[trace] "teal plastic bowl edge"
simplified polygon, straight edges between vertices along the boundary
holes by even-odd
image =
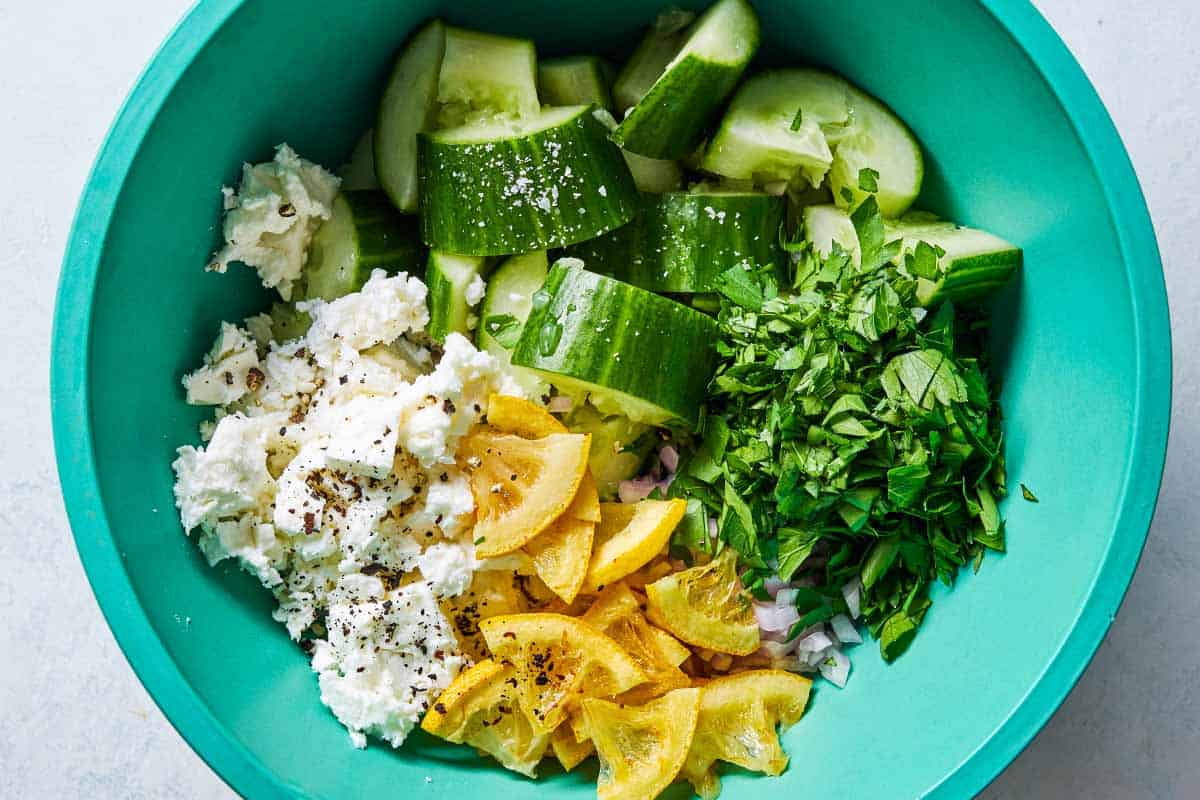
[[[117,641],[144,686],[174,726],[203,759],[240,794],[257,798],[296,796],[296,790],[279,781],[218,722],[191,689],[160,642],[136,597],[109,529],[97,482],[89,403],[88,367],[92,301],[99,263],[117,197],[141,142],[180,75],[213,35],[242,4],[243,0],[208,0],[197,4],[175,28],[135,84],[102,146],[80,202],[65,255],[55,308],[51,364],[51,399],[56,458],[66,506],[81,560],[103,613]],[[1117,612],[1137,564],[1155,506],[1166,451],[1171,395],[1170,335],[1165,286],[1153,228],[1135,172],[1110,117],[1084,73],[1048,23],[1026,2],[979,0],[1028,57],[1058,99],[1085,148],[1105,194],[1123,255],[1135,319],[1137,366],[1137,414],[1116,529],[1088,597],[1063,644],[1013,713],[973,752],[928,793],[929,797],[970,797],[986,786],[1031,740],[1059,706],[1087,666]]]

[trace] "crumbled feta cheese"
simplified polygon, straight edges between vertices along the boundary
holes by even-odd
[[[482,277],[476,274],[465,291],[464,297],[469,307],[473,307],[477,306],[485,296],[486,288],[486,284]]]
[[[206,448],[180,447],[173,467],[177,476],[175,494],[184,528],[189,532],[203,522],[213,523],[270,503],[275,483],[266,469],[265,445],[267,434],[261,420],[248,418],[239,413],[222,418]]]
[[[183,378],[187,402],[193,405],[226,405],[235,401],[254,388],[264,375],[260,370],[256,344],[248,333],[229,323],[223,322],[219,333],[211,349],[204,357],[203,366]]]
[[[436,543],[425,549],[416,559],[423,578],[434,594],[440,597],[451,597],[459,595],[467,589],[471,581],[474,559],[472,545],[460,543]]]
[[[228,187],[223,190],[225,211],[224,230],[225,245],[215,256],[210,268],[223,273],[230,262],[238,261],[257,269],[264,286],[277,289],[284,300],[289,300],[295,283],[301,275],[311,238],[322,221],[331,217],[333,202],[340,186],[338,178],[314,163],[301,159],[287,144],[280,144],[273,161],[256,165],[244,164],[241,184],[236,191]]]
[[[379,479],[385,478],[391,473],[396,453],[401,405],[395,398],[359,396],[336,408],[340,423],[325,452],[330,467]]]
[[[343,347],[361,351],[376,345],[389,343],[410,332],[423,330],[429,320],[426,302],[427,289],[419,279],[403,273],[392,276],[376,268],[360,291],[328,302],[319,299],[298,303],[297,308],[312,314],[313,322],[306,339],[319,364],[326,366],[334,363]]]

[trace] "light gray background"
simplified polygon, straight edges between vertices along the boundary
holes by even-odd
[[[189,0],[122,0],[108,3],[73,0],[0,0],[0,315],[5,327],[0,342],[0,419],[0,798],[225,798],[233,795],[171,728],[133,676],[101,618],[74,551],[56,483],[48,407],[48,352],[55,284],[74,206],[100,141],[138,72],[187,6]],[[1159,236],[1174,320],[1175,402],[1166,476],[1146,553],[1111,633],[1077,688],[1029,749],[982,795],[987,798],[1200,798],[1200,635],[1200,542],[1196,535],[1200,434],[1193,411],[1200,399],[1200,371],[1197,366],[1200,283],[1194,272],[1200,226],[1200,4],[1193,0],[1037,0],[1040,7],[1083,64],[1116,120],[1144,185]]]

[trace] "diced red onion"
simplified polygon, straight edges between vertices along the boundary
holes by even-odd
[[[622,503],[634,503],[645,499],[657,486],[656,482],[647,475],[636,479],[620,481],[618,485],[618,497]]]
[[[795,651],[796,639],[789,643],[767,640],[763,640],[760,646],[760,653],[774,661],[791,655]]]
[[[839,650],[833,647],[819,666],[822,676],[840,688],[844,687],[848,679],[850,668],[850,660]]]
[[[563,413],[568,412],[573,408],[574,402],[573,398],[567,395],[556,395],[550,399],[547,407],[550,412],[555,413]]]
[[[754,607],[754,612],[759,626],[762,630],[770,632],[781,632],[789,630],[800,619],[799,614],[794,605],[783,606],[772,603],[763,603],[755,600]]]
[[[719,530],[717,520],[714,518],[708,518],[708,530],[711,538],[716,539],[719,534]]]
[[[777,605],[795,606],[797,597],[799,593],[798,589],[791,587],[786,587],[781,589],[775,594],[774,598]],[[764,580],[764,587],[766,582]]]
[[[852,619],[858,619],[861,615],[861,593],[862,585],[859,578],[855,578],[842,587],[842,594],[849,610],[849,614]]]
[[[774,576],[763,580],[763,588],[773,599],[777,598],[778,591],[786,587],[787,583],[777,577]]]
[[[823,630],[819,630],[810,634],[799,640],[797,647],[797,651],[807,653],[819,652],[831,647],[834,645],[833,641]]]
[[[862,638],[856,627],[849,617],[843,614],[840,614],[833,617],[830,621],[830,626],[833,630],[835,636],[841,644],[857,644],[862,642]]]
[[[659,457],[663,465],[669,473],[673,473],[677,471],[679,459],[679,455],[676,449],[670,445],[664,445],[659,452]]]

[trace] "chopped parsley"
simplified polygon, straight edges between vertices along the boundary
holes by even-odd
[[[671,494],[688,498],[690,523],[681,526],[676,545],[733,548],[739,553],[751,592],[772,572],[788,581],[802,575],[813,583],[797,599],[801,618],[792,633],[847,610],[840,588],[855,578],[862,580],[862,615],[885,660],[897,658],[913,640],[930,605],[927,589],[936,580],[950,585],[962,566],[979,564],[986,550],[1003,551],[1006,533],[995,502],[1006,492],[1000,410],[988,371],[986,315],[947,303],[925,310],[916,301],[916,277],[936,278],[939,252],[926,244],[901,258],[899,242],[888,242],[875,198],[870,194],[851,214],[861,251],[861,267],[838,245],[823,259],[805,242],[786,242],[794,267],[784,284],[772,270],[730,269],[720,280],[720,365],[711,387],[701,439],[671,488]],[[864,169],[858,181],[863,191],[875,191],[878,175]],[[716,519],[719,544],[711,544],[702,527],[708,519]]]

